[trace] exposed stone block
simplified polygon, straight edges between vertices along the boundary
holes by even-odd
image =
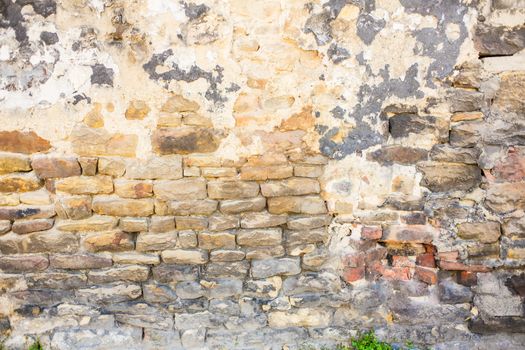
[[[94,212],[101,215],[120,216],[147,216],[152,215],[154,211],[153,200],[149,199],[121,199],[117,197],[107,196],[98,196],[93,198],[92,206]]]
[[[23,132],[14,130],[16,131],[0,131],[0,151],[29,154],[48,151],[51,147],[49,141],[42,138],[32,131],[28,132]]]
[[[81,175],[81,170],[80,165],[77,159],[73,157],[60,157],[40,156],[36,156],[31,160],[31,165],[35,172],[38,177],[42,179],[51,178],[63,178],[73,176],[77,176]]]
[[[282,214],[286,213],[295,214],[309,214],[313,215],[326,213],[327,211],[325,203],[323,199],[319,197],[312,196],[296,197],[289,196],[287,197],[274,197],[268,199],[268,211],[273,214]]]
[[[107,176],[75,176],[61,179],[60,179],[55,182],[55,187],[57,191],[80,195],[81,194],[108,194],[113,192],[113,182],[111,177]]]
[[[255,197],[259,194],[259,185],[255,182],[224,181],[212,181],[208,183],[208,196],[213,199],[237,199]]]

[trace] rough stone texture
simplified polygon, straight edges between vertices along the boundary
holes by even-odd
[[[50,142],[44,139],[37,134],[33,131],[25,132],[15,130],[11,131],[0,131],[0,151],[29,154],[48,151],[51,147]]]
[[[32,159],[31,165],[35,172],[38,177],[43,179],[50,178],[63,178],[73,176],[77,176],[81,174],[81,170],[80,165],[76,158],[71,157],[69,158],[61,158],[40,156]]]
[[[466,1],[381,0],[259,1],[106,1],[4,0],[0,10],[0,349],[27,349],[36,338],[47,349],[329,349],[372,327],[380,338],[393,342],[412,341],[416,349],[523,349],[525,345],[525,186],[525,83],[524,28],[525,8],[520,0]]]

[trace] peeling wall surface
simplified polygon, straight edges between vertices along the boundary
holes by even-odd
[[[38,338],[46,349],[297,349],[335,345],[364,330],[374,329],[380,338],[395,342],[411,341],[420,349],[525,349],[525,0],[200,0],[0,0],[0,344],[7,349],[25,349]]]

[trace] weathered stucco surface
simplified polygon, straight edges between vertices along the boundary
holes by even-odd
[[[163,0],[2,0],[0,4],[0,343],[8,349],[24,349],[37,338],[49,349],[219,349],[291,349],[335,344],[371,327],[384,339],[414,342],[417,346],[441,349],[524,349],[525,341],[525,2],[521,0],[311,0],[206,0],[194,2]]]

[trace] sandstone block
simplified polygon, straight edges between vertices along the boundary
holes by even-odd
[[[119,219],[119,229],[125,232],[136,232],[147,231],[148,229],[148,222],[147,218],[131,217],[124,217]]]
[[[98,170],[99,174],[111,176],[115,177],[119,177],[123,175],[126,171],[126,164],[124,160],[120,158],[116,157],[101,157],[98,161]]]
[[[278,275],[286,275],[286,276],[299,274],[301,271],[300,262],[300,258],[280,258],[278,259],[256,260],[252,261],[251,275],[255,278],[265,278]]]
[[[0,151],[19,153],[29,154],[48,151],[51,147],[50,142],[42,138],[32,131],[31,132],[11,131],[0,131]]]
[[[40,189],[40,190],[29,192],[20,193],[19,198],[21,203],[23,204],[38,205],[42,205],[51,204],[51,199],[48,191],[44,189]]]
[[[283,214],[287,213],[294,214],[311,214],[309,215],[323,214],[327,212],[326,206],[324,201],[321,197],[312,196],[296,197],[288,196],[286,197],[274,197],[268,199],[268,211],[273,214]]]
[[[389,165],[395,163],[406,165],[416,164],[418,162],[426,159],[429,152],[423,149],[407,147],[403,146],[393,145],[391,146],[386,146],[368,154],[367,159],[378,162],[382,164]]]
[[[67,233],[51,230],[49,231],[36,232],[24,235],[19,248],[21,253],[43,253],[47,252],[70,253],[78,250],[79,246],[79,237],[74,234]]]
[[[205,274],[207,278],[224,277],[239,278],[243,278],[246,276],[249,269],[249,263],[246,261],[236,261],[234,262],[212,262],[207,264],[205,268]]]
[[[56,269],[97,269],[112,266],[112,261],[110,257],[101,255],[89,254],[74,254],[70,255],[62,254],[54,254],[49,256],[50,263],[50,267]]]
[[[177,245],[177,232],[167,232],[165,233],[154,233],[156,234],[148,233],[140,233],[137,238],[136,247],[136,251],[158,251],[173,248]]]
[[[239,227],[239,219],[237,216],[229,215],[214,215],[208,218],[208,226],[210,230],[215,231],[219,231],[231,229]]]
[[[46,272],[26,274],[26,279],[28,287],[32,289],[58,289],[62,290],[67,289],[74,289],[86,286],[87,278],[84,273],[72,272],[56,272],[44,271]]]
[[[217,249],[219,250],[215,250],[210,253],[210,261],[225,262],[230,262],[243,260],[245,256],[245,252],[237,250],[233,250]]]
[[[91,234],[87,236],[84,240],[84,244],[87,250],[92,252],[107,251],[119,251],[134,250],[134,243],[132,238],[130,235],[120,231],[110,231],[108,232]]]
[[[166,250],[161,253],[162,260],[166,263],[171,264],[169,263],[180,264],[205,264],[208,260],[208,255],[205,251],[195,250],[190,250],[177,249],[173,250]]]
[[[525,182],[517,182],[515,183],[496,183],[490,184],[486,195],[485,204],[488,208],[497,213],[503,213],[519,209],[525,209]]]
[[[325,228],[317,228],[313,229],[298,231],[285,231],[286,239],[287,243],[291,245],[306,244],[316,243],[327,242],[329,237],[328,230]]]
[[[93,176],[96,174],[97,170],[98,162],[98,158],[96,157],[81,157],[79,158],[78,159],[78,163],[79,161],[82,171],[82,175],[87,176]]]
[[[212,181],[208,183],[208,196],[213,199],[230,199],[245,198],[256,197],[259,192],[259,185],[255,182],[226,181]]]
[[[477,166],[454,163],[429,162],[425,164],[420,165],[419,168],[423,173],[423,178],[420,184],[435,192],[440,192],[452,190],[469,190],[479,185],[481,181],[481,171]]]
[[[332,217],[328,215],[317,215],[319,216],[293,217],[289,217],[287,224],[288,229],[295,230],[304,230],[317,228],[329,225],[332,219]]]
[[[98,196],[93,198],[92,206],[94,212],[101,215],[120,216],[148,216],[153,214],[154,210],[153,199],[123,199],[111,196]]]
[[[31,171],[31,166],[29,157],[23,155],[17,154],[4,153],[0,153],[0,174],[3,174],[15,172],[22,172]]]
[[[220,168],[216,167],[203,167],[201,170],[202,176],[208,178],[234,177],[237,176],[237,172],[236,168],[232,167],[224,167]]]
[[[193,179],[169,180],[155,181],[154,186],[154,192],[156,197],[161,200],[190,200],[205,199],[207,195],[206,190],[206,180],[199,178]]]
[[[227,214],[236,214],[244,212],[256,212],[260,211],[264,209],[266,205],[266,199],[263,197],[256,197],[251,199],[229,200],[225,200],[220,202],[220,212]]]
[[[282,225],[287,222],[287,215],[276,215],[263,212],[261,213],[246,213],[241,216],[241,228],[256,228],[273,227]]]
[[[301,308],[293,311],[274,311],[269,313],[268,318],[269,327],[279,328],[296,327],[325,327],[329,326],[332,318],[332,312],[328,310],[324,309]]]
[[[15,206],[19,204],[20,204],[19,195],[18,193],[0,193],[0,206]]]
[[[149,227],[151,232],[164,232],[171,231],[175,229],[175,220],[173,216],[152,216],[150,219],[150,223]]]
[[[173,95],[164,103],[161,109],[161,112],[169,113],[184,112],[196,112],[201,108],[197,102],[189,100],[185,98],[181,95]]]
[[[89,283],[95,284],[99,284],[123,281],[132,282],[143,282],[147,280],[149,273],[149,268],[144,266],[136,265],[130,265],[126,266],[122,266],[114,267],[102,270],[95,270],[89,271],[87,275]]]
[[[228,232],[214,232],[210,233],[206,232],[198,233],[198,240],[199,248],[208,250],[220,248],[235,248],[235,235]]]
[[[450,145],[454,147],[466,147],[464,148],[474,147],[479,144],[481,140],[482,130],[486,127],[484,122],[464,122],[463,123],[453,124],[451,128],[450,135]]]
[[[195,232],[191,231],[182,231],[180,232],[179,233],[179,243],[182,248],[196,248],[198,244],[197,234]]]
[[[73,196],[71,197],[55,197],[55,208],[58,216],[63,219],[72,219],[76,220],[83,219],[90,217],[92,215],[91,196]]]
[[[132,159],[126,162],[126,166],[125,177],[132,179],[146,179],[155,180],[159,179],[172,180],[182,178],[182,157],[178,155],[168,155],[160,157],[152,156],[146,159]]]
[[[56,222],[56,228],[61,231],[72,232],[78,232],[101,231],[108,231],[114,229],[117,225],[119,219],[114,217],[108,216],[100,216],[96,215],[86,219],[78,220],[61,220]]]
[[[427,225],[390,225],[383,229],[383,235],[380,241],[389,242],[416,243],[430,243],[439,236],[439,230],[431,226]]]
[[[208,221],[207,217],[197,216],[179,216],[175,219],[177,230],[204,230],[208,228]]]
[[[185,167],[221,167],[222,163],[221,159],[213,155],[203,154],[196,154],[184,156],[184,160],[183,163]]]
[[[11,227],[11,221],[9,220],[0,220],[0,235],[6,233],[10,231]]]
[[[82,194],[108,194],[113,192],[113,182],[111,176],[74,176],[66,178],[57,180],[55,183],[56,190],[58,191],[81,195]]]
[[[525,111],[524,93],[525,85],[525,73],[522,71],[512,71],[510,72],[506,72],[501,75],[500,88],[496,95],[495,104],[497,106],[501,109],[508,112],[514,112],[522,116]],[[525,27],[522,31],[522,42],[525,42]]]
[[[458,236],[463,239],[471,240],[475,240],[479,241],[483,243],[493,243],[498,241],[501,234],[500,227],[500,223],[492,221],[487,222],[462,223],[457,226],[458,232]]]
[[[23,272],[40,271],[47,269],[49,265],[49,261],[46,255],[40,254],[32,254],[30,255],[22,255],[0,256],[0,270],[6,272],[19,273]]]
[[[173,201],[169,202],[169,211],[171,214],[183,216],[194,215],[211,215],[217,208],[218,202],[214,200],[204,199],[206,200],[195,200],[177,201]]]
[[[146,102],[141,100],[133,100],[131,101],[130,101],[129,105],[125,112],[125,118],[129,120],[141,120],[145,118],[148,114],[150,111],[150,109]]]
[[[474,35],[474,45],[481,57],[486,56],[507,56],[515,53],[522,49],[525,45],[525,29],[521,26],[512,27],[500,26],[494,26],[481,24],[477,26]]]
[[[278,257],[281,257],[285,255],[285,249],[281,244],[276,246],[269,246],[247,247],[246,250],[246,260],[260,260]]]
[[[305,178],[292,178],[287,180],[267,182],[261,184],[261,193],[266,197],[274,197],[291,196],[312,194],[316,194],[320,192],[320,186],[318,181],[313,179]]]
[[[20,234],[24,234],[33,232],[44,231],[49,229],[53,227],[54,219],[25,219],[20,220],[16,220],[13,224],[11,230],[16,233]]]
[[[138,141],[138,136],[130,134],[122,134],[118,133],[112,134],[105,130],[100,128],[91,128],[82,126],[73,130],[70,137],[72,147],[74,152],[81,156],[111,156],[134,157]]]
[[[152,141],[153,150],[158,154],[164,155],[169,154],[209,153],[216,151],[219,146],[222,135],[219,131],[213,129],[189,126],[183,126],[185,127],[171,128],[162,128],[154,131],[151,142]]]
[[[153,185],[151,181],[131,180],[119,179],[115,179],[114,186],[115,194],[120,197],[127,198],[134,198],[134,199],[151,197],[153,194]]]
[[[237,234],[237,241],[239,245],[244,246],[252,247],[263,246],[270,246],[277,245],[281,244],[282,238],[282,230],[279,228],[272,228],[270,229],[251,229],[239,230]]]
[[[56,214],[53,205],[43,206],[37,206],[19,205],[21,206],[4,207],[0,207],[0,220],[10,220],[12,221],[20,219],[27,219],[50,218]]]
[[[0,192],[25,192],[34,191],[42,187],[42,183],[35,175],[31,173],[27,174],[21,173],[12,173],[14,174],[0,175]]]
[[[118,264],[130,264],[151,265],[157,265],[160,263],[160,259],[159,255],[155,254],[134,252],[123,252],[121,253],[114,253],[112,256],[114,262]]]
[[[241,180],[257,180],[262,181],[270,179],[281,179],[288,178],[293,176],[293,167],[288,165],[276,166],[252,166],[246,165],[241,168]]]
[[[140,285],[120,283],[115,285],[98,286],[84,289],[78,289],[75,293],[76,297],[81,301],[95,303],[118,303],[133,300],[139,298],[142,294],[142,289]]]
[[[42,179],[51,178],[63,178],[73,176],[78,176],[81,174],[81,170],[80,165],[76,158],[72,157],[60,157],[40,156],[36,156],[31,160],[31,165],[35,172],[38,177]]]
[[[313,165],[295,165],[294,168],[294,176],[299,177],[303,177],[316,178],[320,177],[323,173],[323,166]]]
[[[247,280],[244,285],[244,292],[246,296],[264,299],[273,299],[277,297],[281,289],[282,283],[281,277],[276,276],[262,280]]]
[[[430,156],[432,160],[440,162],[464,163],[467,164],[477,164],[477,161],[480,155],[480,150],[473,148],[466,148],[452,147],[448,145],[439,144],[434,146],[431,151]]]

